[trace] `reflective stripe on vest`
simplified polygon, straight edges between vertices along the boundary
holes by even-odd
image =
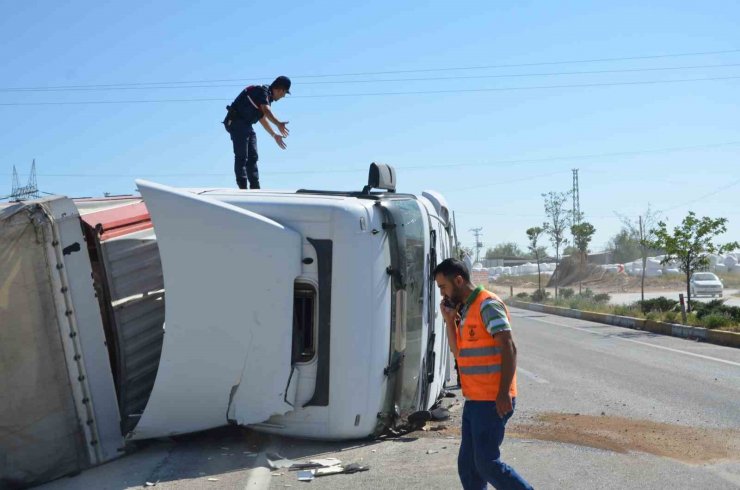
[[[459,367],[460,374],[470,375],[489,374],[496,373],[500,372],[501,368],[501,364],[494,364],[490,365],[486,365],[466,366]]]
[[[458,357],[473,357],[498,355],[501,352],[499,347],[495,347],[490,347],[472,348],[460,349]]]
[[[470,400],[479,400],[494,401],[498,394],[501,379],[502,359],[502,351],[497,338],[491,335],[484,324],[480,311],[483,302],[489,298],[501,301],[496,295],[483,289],[473,301],[468,308],[465,320],[458,326],[457,333],[458,346],[457,361],[461,384],[464,396]],[[510,390],[511,396],[516,396],[517,392],[516,383],[516,376],[514,376]],[[508,318],[508,310],[504,304]]]

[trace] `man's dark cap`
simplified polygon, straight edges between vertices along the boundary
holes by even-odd
[[[288,94],[290,94],[291,80],[286,76],[280,76],[275,79],[271,85],[272,88],[280,88],[285,89]]]

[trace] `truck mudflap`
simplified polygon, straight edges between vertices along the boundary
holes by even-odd
[[[295,380],[291,380],[291,357],[294,281],[301,272],[301,237],[299,233],[263,216],[220,201],[138,179],[137,184],[152,218],[161,256],[166,294],[165,315],[165,334],[161,359],[153,390],[145,409],[129,438],[141,439],[187,433],[235,423],[243,425],[264,422],[274,415],[290,412],[295,402]]]

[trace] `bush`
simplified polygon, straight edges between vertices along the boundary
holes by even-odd
[[[702,320],[706,317],[714,315],[722,316],[736,323],[740,323],[740,307],[729,306],[725,305],[723,300],[714,300],[707,303],[697,302],[692,302],[692,308],[698,319]],[[716,322],[718,320],[712,320]]]
[[[539,289],[532,293],[532,300],[536,302],[541,302],[546,299],[550,297],[550,293],[545,290],[541,289]]]
[[[669,299],[665,297],[661,296],[661,297],[646,300],[642,301],[638,301],[637,304],[643,313],[647,313],[652,311],[665,312],[673,310],[678,304],[678,301]]]
[[[530,295],[526,292],[521,292],[517,294],[516,293],[516,298],[520,299],[525,300],[530,298]]]
[[[633,307],[629,306],[621,305],[615,305],[613,309],[614,314],[620,316],[635,316],[636,311]]]
[[[594,295],[593,291],[588,288],[586,288],[586,289],[582,291],[583,292],[578,295],[582,297],[583,298],[590,299],[594,297]]]
[[[593,300],[598,303],[607,303],[609,302],[611,298],[609,294],[607,293],[602,293],[594,295]]]
[[[561,288],[563,289],[559,289],[559,296],[565,299],[571,298],[574,294],[574,290],[571,288]]]
[[[701,318],[701,323],[705,328],[712,329],[726,327],[731,325],[735,322],[728,316],[721,314],[713,313],[708,315]]]
[[[647,320],[656,321],[660,320],[660,317],[659,312],[654,311],[650,311],[645,314],[645,319]]]

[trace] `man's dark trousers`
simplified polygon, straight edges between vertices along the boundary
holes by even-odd
[[[257,167],[258,156],[256,136],[252,126],[239,119],[233,119],[229,131],[233,145],[234,157],[234,170],[237,184],[240,189],[247,189],[247,181],[251,189],[260,189],[258,166]]]
[[[485,490],[488,482],[498,490],[519,489],[533,489],[513,468],[500,461],[500,446],[504,438],[505,426],[513,411],[501,418],[497,413],[495,401],[477,401],[467,400],[464,406],[463,412],[461,445],[458,457],[458,471],[464,490]]]

